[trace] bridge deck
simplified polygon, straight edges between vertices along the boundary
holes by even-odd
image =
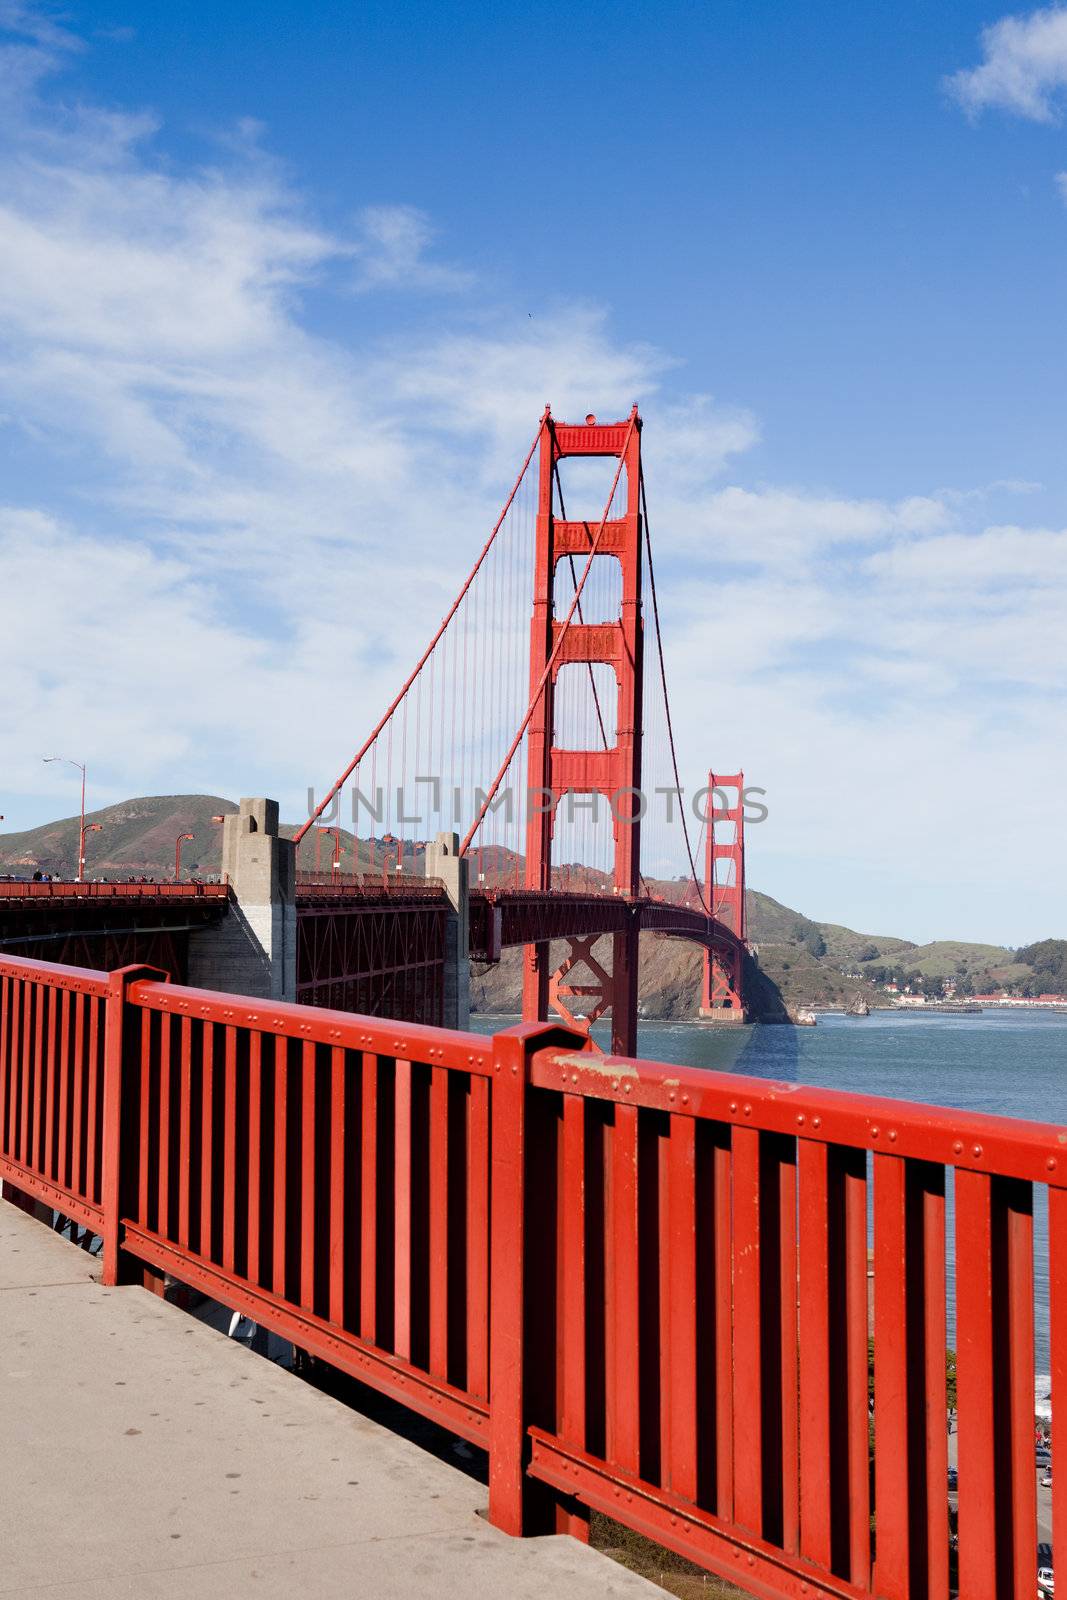
[[[5,1421],[0,1463],[0,1502],[3,1506],[3,1594],[11,1599],[83,1600],[258,1597],[379,1600],[457,1593],[470,1597],[653,1597],[659,1590],[567,1537],[512,1541],[476,1514],[487,1498],[483,1486],[137,1287],[103,1289],[96,1262],[9,1205],[0,1204],[0,1412]]]

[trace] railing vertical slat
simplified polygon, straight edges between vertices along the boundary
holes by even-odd
[[[800,1549],[800,1398],[798,1298],[799,1272],[798,1227],[798,1158],[779,1161],[779,1250],[781,1346],[780,1359],[781,1416],[782,1546],[794,1554]]]
[[[286,1290],[288,1156],[287,1152],[288,1130],[288,1040],[279,1034],[274,1036],[274,1113],[272,1247],[272,1287],[275,1294],[284,1298]]]
[[[83,1131],[86,1118],[85,1092],[86,1042],[86,1008],[93,1003],[86,995],[80,993],[73,996],[74,1014],[74,1039],[73,1043],[71,1157],[70,1180],[72,1189],[90,1198],[91,1180],[83,1165],[84,1135]]]
[[[222,1184],[222,1264],[225,1272],[233,1274],[235,1265],[235,1245],[237,1182],[236,1160],[237,1030],[233,1025],[226,1025],[224,1032],[223,1134]]]
[[[581,1096],[563,1094],[560,1231],[562,1278],[560,1292],[562,1380],[560,1390],[560,1437],[577,1448],[584,1449],[586,1432],[586,1271],[585,1250],[586,1204],[585,1102]]]
[[[9,1157],[12,1153],[12,1120],[14,1013],[13,999],[15,987],[14,980],[5,972],[0,974],[0,1152]]]
[[[732,1269],[733,1236],[732,1225],[732,1146],[716,1141],[711,1150],[714,1220],[714,1294],[716,1341],[715,1352],[715,1407],[716,1423],[715,1458],[716,1512],[724,1520],[732,1520],[734,1508],[733,1433],[733,1292]]]
[[[411,1344],[412,1231],[412,1069],[410,1060],[398,1059],[395,1064],[394,1259],[394,1352],[403,1359],[410,1360]]]
[[[431,1068],[429,1131],[429,1369],[436,1378],[446,1379],[448,1371],[449,1275],[449,1069],[436,1065]]]
[[[147,1228],[149,1220],[148,1203],[150,1179],[150,1107],[151,1085],[151,1034],[154,1015],[147,1009],[140,1012],[139,1025],[138,1117],[139,1133],[137,1164],[138,1179],[137,1200],[137,1220]]]
[[[262,1033],[254,1028],[249,1037],[248,1169],[247,1176],[247,1277],[254,1284],[259,1284],[261,1268],[261,1200],[263,1179],[261,1170],[262,1104]]]
[[[100,1203],[102,1180],[98,1157],[99,1151],[98,1129],[102,1118],[102,1095],[100,1081],[100,1056],[102,1048],[102,1031],[103,999],[94,996],[89,1001],[89,1043],[86,1123],[85,1190],[93,1204]]]
[[[53,986],[48,986],[46,1008],[47,1015],[43,1081],[41,1138],[38,1150],[39,1172],[53,1180],[55,1176],[54,1154],[57,1135],[56,1110],[58,1083],[57,1044],[57,1013],[59,993]]]
[[[1029,1600],[1034,1590],[1037,1508],[1033,1418],[1035,1390],[1034,1357],[1033,1204],[1032,1187],[1019,1181],[995,1180],[995,1188],[1001,1190],[1005,1209],[1007,1265],[1007,1304],[1010,1412],[1011,1527],[1015,1600]]]
[[[488,1389],[489,1243],[489,1081],[481,1076],[471,1076],[469,1087],[468,1124],[467,1241],[467,1378],[469,1390],[478,1397],[486,1397]]]
[[[32,1067],[34,1000],[38,992],[36,986],[29,979],[22,984],[22,1006],[21,1097],[18,1157],[24,1168],[32,1165],[30,1153],[31,1123],[31,1086],[33,1074]]]
[[[70,1187],[70,1160],[71,1138],[70,1113],[70,1090],[72,1069],[71,1006],[71,991],[64,989],[59,997],[60,1011],[58,1022],[58,1066],[59,1080],[58,1117],[55,1132],[55,1149],[54,1174],[56,1182],[65,1187]]]
[[[304,1040],[301,1054],[300,1259],[299,1290],[302,1306],[313,1310],[315,1289],[316,1223],[316,1046],[311,1040]]]
[[[869,1332],[867,1176],[865,1152],[849,1152],[843,1168],[845,1241],[847,1389],[848,1509],[850,1580],[857,1588],[866,1589],[870,1582],[870,1509],[868,1340]],[[944,1274],[942,1266],[941,1293],[941,1316],[944,1321]],[[942,1516],[946,1540],[948,1517]]]
[[[874,1156],[874,1325],[875,1477],[875,1504],[877,1521],[876,1590],[888,1600],[907,1600],[909,1592],[908,1355],[906,1287],[907,1253],[906,1220],[906,1162],[898,1157],[880,1153]]]
[[[10,1064],[9,1033],[11,1021],[11,977],[6,973],[0,973],[0,1153],[7,1154],[10,1150],[9,1100],[10,1090]]]
[[[42,1106],[44,1087],[44,1073],[43,1060],[46,1004],[45,999],[46,991],[43,984],[35,984],[35,1017],[32,1080],[32,1122],[27,1164],[32,1169],[39,1167]]]
[[[178,1227],[178,1244],[183,1251],[189,1251],[191,1231],[191,1182],[192,1178],[191,1117],[192,1091],[192,1019],[184,1014],[180,1022],[179,1097],[179,1134],[178,1157],[179,1186]]]
[[[212,1259],[214,1210],[216,1202],[214,1132],[214,1053],[215,1032],[213,1023],[205,1021],[202,1027],[201,1040],[202,1057],[201,1114],[200,1228],[199,1249],[201,1256],[206,1260]]]
[[[163,1013],[160,1017],[158,1181],[157,1198],[157,1231],[161,1237],[169,1238],[171,1153],[171,1064],[172,1020],[169,1014]]]
[[[696,1501],[698,1489],[697,1314],[696,1249],[696,1121],[691,1117],[673,1114],[669,1124],[667,1195],[667,1227],[664,1235],[667,1270],[666,1320],[669,1340],[669,1386],[661,1404],[670,1424],[667,1430],[668,1449],[664,1453],[664,1483],[688,1500]]]
[[[378,1128],[378,1057],[373,1053],[365,1050],[362,1055],[361,1110],[361,1300],[360,1327],[363,1340],[374,1343],[377,1327],[377,1274],[378,1270],[377,1205],[378,1180],[377,1163]]]
[[[346,1227],[345,1194],[345,1175],[347,1132],[346,1053],[342,1046],[333,1046],[330,1057],[330,1183],[329,1260],[329,1319],[341,1327],[345,1319]]]
[[[607,1409],[608,1447],[611,1456],[626,1472],[639,1472],[640,1439],[639,1381],[640,1377],[638,1235],[638,1112],[634,1106],[616,1104],[612,1142],[611,1209],[613,1364],[609,1379],[610,1401]]]
[[[736,1127],[733,1138],[733,1410],[734,1428],[733,1477],[735,1520],[756,1534],[762,1533],[762,1400],[761,1367],[762,1341],[760,1247],[760,1135],[754,1128]],[[746,1430],[743,1442],[738,1435],[738,1424],[743,1418]]]
[[[994,1362],[993,1315],[991,1180],[987,1174],[960,1168],[955,1177],[956,1240],[958,1447],[962,1492],[959,1499],[958,1528],[959,1591],[970,1600],[997,1600],[997,1501],[995,1475],[994,1398],[997,1375]],[[876,1261],[876,1303],[879,1267]]]
[[[830,1364],[829,1293],[830,1252],[828,1190],[828,1147],[824,1142],[803,1138],[799,1140],[799,1338],[801,1354],[799,1415],[801,1476],[800,1491],[801,1553],[816,1564],[829,1568],[831,1561]]]

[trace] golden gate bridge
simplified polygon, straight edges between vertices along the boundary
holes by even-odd
[[[546,407],[501,512],[442,622],[386,710],[298,830],[296,998],[308,1003],[440,1025],[445,1017],[448,907],[442,885],[423,874],[428,816],[456,831],[458,856],[470,870],[466,960],[493,964],[509,946],[523,948],[523,1015],[530,1020],[609,1017],[614,1050],[636,1050],[641,932],[690,941],[704,950],[702,1013],[718,1021],[744,1018],[745,941],[743,776],[711,772],[693,823],[679,775],[641,453],[642,423],[636,405],[622,421],[562,423]],[[0,885],[0,948],[110,967],[137,958],[185,978],[190,937],[227,912],[226,900],[189,886],[57,885]],[[604,475],[603,509],[591,518],[577,517],[563,494],[568,462]],[[357,841],[352,873],[338,872],[340,821],[347,801]],[[324,875],[318,865],[322,832],[335,834],[334,866]],[[360,861],[360,823],[374,838]]]

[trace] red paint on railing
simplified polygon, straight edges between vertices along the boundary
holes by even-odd
[[[561,1528],[585,1537],[593,1508],[768,1597],[941,1596],[950,1593],[946,1407],[946,1259],[955,1259],[960,1462],[958,1590],[970,1600],[1033,1593],[1037,1534],[1033,1455],[1034,1186],[1048,1190],[1050,1333],[1057,1450],[1064,1450],[1067,1376],[1067,1129],[598,1055],[582,1035],[526,1024],[491,1038],[172,986],[135,969],[107,975],[0,957],[0,1177],[104,1236],[106,1282],[166,1271],[489,1450],[490,1517],[513,1534]],[[873,1449],[868,1404],[869,1243],[873,1239]],[[954,1250],[946,1239],[948,1182],[955,1198]],[[1067,1521],[1064,1488],[1054,1489],[1061,1528]]]

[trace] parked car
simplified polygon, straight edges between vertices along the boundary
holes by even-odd
[[[954,1466],[948,1466],[948,1489],[954,1491],[958,1489],[958,1469]]]
[[[1042,1487],[1048,1488],[1052,1488],[1052,1478],[1051,1473],[1047,1473],[1041,1478],[1040,1483]]]
[[[1045,1448],[1040,1447],[1035,1450],[1035,1465],[1038,1467],[1051,1468],[1051,1453]]]
[[[1037,1576],[1038,1600],[1045,1600],[1046,1596],[1054,1595],[1054,1576],[1052,1567],[1040,1567]]]

